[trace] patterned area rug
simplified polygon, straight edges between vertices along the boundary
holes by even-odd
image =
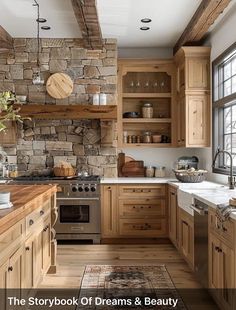
[[[83,309],[109,309],[113,308],[120,309],[179,309],[184,310],[186,309],[166,269],[165,265],[145,266],[122,266],[100,265],[87,265],[84,274],[79,298]]]

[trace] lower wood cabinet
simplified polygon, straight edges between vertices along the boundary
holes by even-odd
[[[117,185],[105,185],[101,186],[101,228],[102,238],[113,238],[118,236],[118,210],[117,189],[118,191]]]
[[[179,238],[178,243],[179,249],[182,254],[193,270],[194,266],[194,224],[192,216],[183,210],[183,209],[179,208],[179,215],[178,230],[178,234]]]
[[[177,188],[173,187],[174,186],[169,186],[168,195],[168,204],[169,224],[169,237],[175,246],[178,247],[178,234],[179,236],[178,227],[178,211],[177,192]]]
[[[228,233],[224,229],[220,229],[220,226],[217,226],[218,220],[215,211],[209,211],[209,239],[208,243],[209,255],[209,287],[212,291],[213,296],[222,309],[235,309],[236,303],[236,297],[234,292],[236,283],[235,272],[235,247],[234,240],[230,239],[228,240],[224,239],[224,233]],[[230,238],[234,238],[234,234],[235,230],[233,221],[229,220],[224,225],[230,226],[232,230],[233,236]],[[212,227],[213,219],[215,219],[214,223],[216,223],[216,227]]]
[[[149,238],[168,237],[168,216],[166,200],[166,185],[159,184],[145,185],[135,185],[133,184],[129,185],[103,185],[101,191],[102,195],[101,199],[102,209],[102,238]]]
[[[0,289],[17,289],[16,293],[21,294],[21,289],[29,289],[36,288],[43,276],[48,270],[51,264],[51,215],[50,200],[46,202],[47,204],[47,212],[43,213],[41,211],[42,216],[33,223],[32,219],[35,214],[35,210],[23,220],[16,224],[0,236],[0,248],[5,250],[0,252]],[[31,229],[27,231],[23,228],[27,226],[27,220],[31,221]],[[0,308],[2,310],[7,309],[1,297]],[[14,243],[14,237],[18,241]],[[41,207],[37,212],[38,212],[43,208]]]

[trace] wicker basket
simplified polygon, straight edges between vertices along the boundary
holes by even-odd
[[[184,173],[185,172],[176,171],[174,170],[175,175],[177,179],[181,182],[186,183],[200,183],[206,179],[206,177],[207,171],[201,172],[197,172],[197,171],[192,174]]]
[[[60,167],[55,167],[53,168],[54,174],[55,176],[60,177],[67,177],[74,176],[75,174],[75,169],[71,167],[66,168]]]

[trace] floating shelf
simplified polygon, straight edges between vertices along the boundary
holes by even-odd
[[[171,118],[124,118],[122,119],[123,123],[171,123]]]
[[[123,93],[123,98],[171,98],[172,96],[172,94],[170,93]]]
[[[21,107],[19,113],[22,117],[26,117],[42,119],[101,119],[117,119],[117,106],[115,105],[93,106],[95,105],[56,105],[42,104],[38,104],[30,103],[32,104],[18,105],[14,105],[17,109],[17,107]]]

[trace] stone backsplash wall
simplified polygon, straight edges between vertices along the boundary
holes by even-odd
[[[103,51],[88,50],[84,49],[80,39],[41,39],[42,50],[40,54],[40,68],[42,76],[46,82],[49,76],[56,72],[68,73],[74,82],[74,87],[72,95],[66,99],[58,100],[52,98],[47,94],[45,85],[32,85],[32,75],[37,69],[37,41],[33,39],[14,39],[14,51],[0,54],[0,91],[10,90],[19,95],[26,95],[28,104],[91,104],[93,93],[106,93],[108,104],[116,104],[117,94],[117,48],[116,41],[112,39],[105,39]],[[86,169],[91,173],[112,177],[117,175],[116,163],[117,161],[116,148],[101,145],[101,130],[99,120],[55,120],[50,120],[27,120],[22,124],[18,124],[17,134],[18,138],[17,145],[4,148],[8,155],[9,162],[18,164],[20,174],[43,173],[49,173],[55,163],[62,160],[70,162],[80,170]]]

